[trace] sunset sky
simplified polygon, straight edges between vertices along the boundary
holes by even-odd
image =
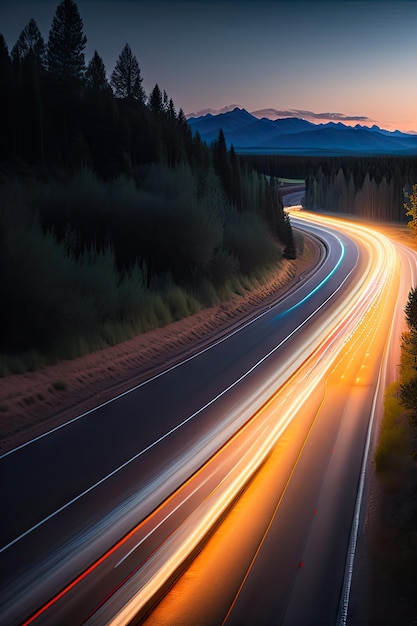
[[[268,0],[203,1],[151,0],[78,0],[77,4],[88,40],[85,54],[87,63],[96,49],[102,57],[109,76],[125,43],[129,43],[138,60],[147,94],[156,83],[172,98],[177,109],[182,108],[186,114],[212,108],[217,110],[234,103],[252,112],[261,109],[275,109],[284,116],[295,115],[317,122],[333,119],[353,124],[378,125],[389,130],[417,131],[417,0]],[[0,0],[0,29],[10,49],[31,17],[35,19],[46,42],[58,0]]]

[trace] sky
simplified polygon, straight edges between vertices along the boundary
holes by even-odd
[[[176,109],[182,108],[186,115],[207,110],[218,111],[232,104],[253,112],[272,108],[280,116],[298,116],[317,123],[332,120],[348,124],[377,125],[388,130],[417,131],[417,0],[181,0],[77,0],[77,4],[87,39],[85,55],[87,63],[96,49],[102,58],[109,77],[124,45],[129,44],[139,63],[145,91],[148,95],[156,83],[172,99]],[[59,0],[0,0],[0,29],[10,50],[30,18],[34,18],[46,42]]]

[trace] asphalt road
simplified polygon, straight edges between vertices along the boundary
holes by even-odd
[[[369,262],[358,300],[333,332],[328,324],[329,339],[315,355],[297,371],[284,389],[278,391],[272,407],[264,407],[272,423],[298,395],[301,399],[286,430],[281,434],[264,464],[232,507],[226,519],[185,573],[147,617],[145,626],[165,626],[201,624],[268,624],[294,626],[327,626],[347,623],[357,536],[366,512],[366,476],[372,461],[372,447],[381,415],[384,387],[396,377],[400,334],[404,327],[403,309],[410,288],[417,280],[417,254],[402,246],[393,243],[359,223],[344,224],[339,220],[336,226],[366,246]],[[309,216],[314,220],[326,221],[325,217]]]
[[[292,374],[322,340],[326,328],[332,325],[358,291],[363,277],[369,269],[369,256],[366,246],[353,244],[349,237],[314,225],[307,228],[322,240],[327,251],[317,272],[304,281],[273,308],[209,348],[106,404],[0,458],[1,498],[3,509],[0,557],[1,612],[0,623],[8,626],[23,621],[89,567],[136,525],[152,529],[150,540],[146,539],[141,558],[133,563],[126,558],[126,571],[109,564],[111,575],[107,584],[102,584],[103,572],[97,580],[98,566],[55,602],[36,619],[36,623],[56,623],[55,610],[66,620],[71,613],[79,623],[142,563],[155,562],[154,553],[194,509],[181,506],[180,513],[172,513],[160,532],[155,531],[154,511],[210,458],[266,401]],[[213,490],[213,478],[207,478],[206,488],[186,502],[204,501]]]
[[[279,507],[275,512],[256,557],[245,575],[245,582],[234,599],[224,624],[279,624],[285,626],[330,626],[347,623],[349,597],[358,526],[365,513],[363,506],[364,479],[372,459],[370,454],[378,420],[381,416],[385,385],[396,378],[400,332],[404,329],[403,309],[410,287],[415,284],[417,271],[417,255],[403,246],[394,246],[385,239],[383,251],[378,245],[372,251],[373,266],[380,271],[373,279],[377,287],[367,312],[356,330],[349,336],[339,359],[315,391],[324,395],[314,417],[314,424],[307,438]],[[362,239],[366,230],[359,224],[340,229],[355,238]]]

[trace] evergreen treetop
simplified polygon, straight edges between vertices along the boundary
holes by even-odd
[[[137,59],[133,54],[129,44],[126,43],[117,61],[111,76],[111,85],[113,88],[115,96],[122,99],[135,100],[142,104],[145,104],[145,93],[141,83],[143,81]]]
[[[22,61],[32,54],[37,63],[41,66],[45,68],[46,58],[46,48],[44,40],[34,19],[32,18],[21,33],[15,45],[12,50],[11,54],[13,61]]]
[[[409,293],[407,302],[404,311],[407,324],[411,331],[417,332],[417,288],[412,288]]]
[[[406,209],[406,215],[412,219],[408,222],[408,226],[416,236],[417,234],[417,184],[414,184],[409,194],[409,202],[404,204],[404,208]]]
[[[102,59],[95,49],[93,56],[88,65],[85,76],[86,80],[86,85],[91,89],[95,91],[104,91],[110,88],[106,75],[104,63]]]
[[[162,93],[157,83],[149,95],[148,104],[149,109],[157,116],[161,116],[164,111],[164,103]]]
[[[59,82],[66,84],[75,80],[80,81],[84,77],[85,67],[84,51],[87,41],[86,37],[83,32],[83,22],[78,11],[76,3],[72,0],[64,0],[58,5],[49,34],[47,55],[48,69],[51,75]]]
[[[6,41],[5,41],[4,37],[0,32],[0,69],[2,69],[4,65],[5,66],[11,65],[10,64],[10,57]]]

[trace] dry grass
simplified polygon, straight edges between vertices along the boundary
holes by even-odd
[[[311,240],[305,246],[306,255],[296,261],[282,260],[281,269],[262,284],[252,290],[242,289],[242,295],[231,294],[231,299],[195,313],[186,318],[147,332],[115,345],[72,360],[63,361],[36,371],[7,376],[0,379],[0,452],[4,452],[86,411],[134,386],[151,375],[212,341],[249,317],[267,308],[304,273],[313,267],[318,257],[318,252]],[[34,400],[28,404],[24,399],[30,397]]]

